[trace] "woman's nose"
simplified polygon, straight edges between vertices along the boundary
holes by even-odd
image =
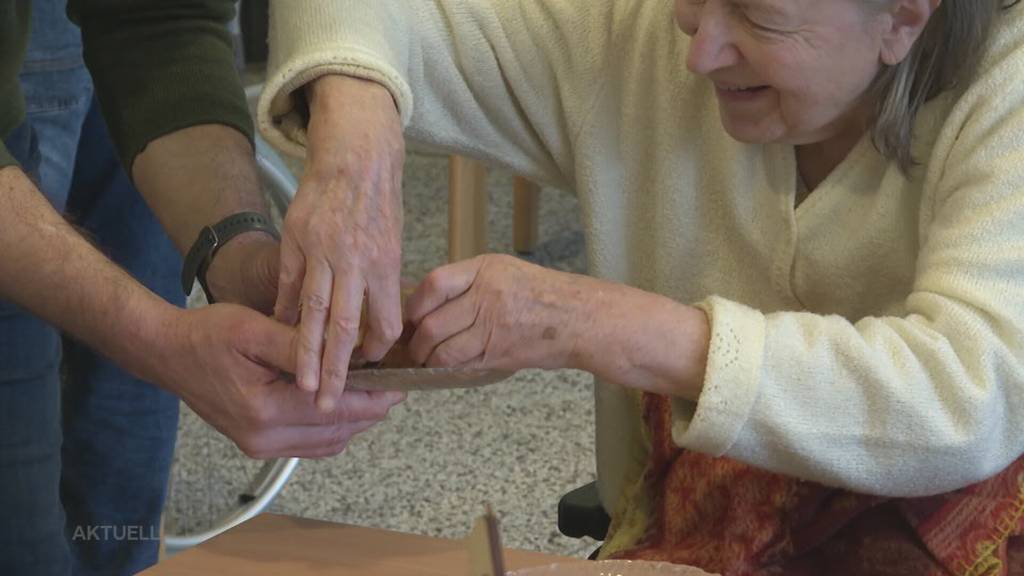
[[[740,60],[740,54],[732,39],[728,17],[720,2],[709,1],[705,3],[690,30],[684,30],[691,38],[686,61],[688,70],[695,74],[706,75],[714,71],[734,65]]]

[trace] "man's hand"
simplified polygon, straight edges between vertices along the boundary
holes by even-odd
[[[229,304],[219,304],[197,310],[185,310],[172,306],[144,288],[90,245],[59,215],[18,168],[0,168],[0,294],[89,344],[131,373],[182,397],[199,415],[238,444],[248,454],[255,457],[290,456],[325,456],[339,453],[352,436],[385,417],[391,406],[402,400],[402,394],[347,392],[334,409],[326,414],[315,409],[313,393],[301,391],[280,375],[294,370],[296,331],[253,310]]]
[[[300,389],[317,393],[317,404],[324,413],[331,413],[342,397],[351,356],[359,334],[363,298],[367,298],[366,332],[361,345],[361,358],[370,361],[380,360],[401,334],[400,281],[402,214],[401,181],[405,150],[400,120],[390,93],[378,84],[342,76],[327,76],[309,86],[310,110],[307,165],[300,186],[285,218],[275,316],[288,325],[300,324],[295,370]]]
[[[245,308],[227,304],[217,304],[197,310],[182,311],[169,329],[166,349],[156,351],[163,361],[157,379],[167,388],[176,392],[198,415],[236,443],[243,452],[252,458],[291,457],[325,457],[340,453],[353,436],[385,418],[390,408],[405,398],[399,393],[347,391],[331,412],[322,412],[314,405],[314,394],[299,389],[281,373],[294,371],[295,330]]]

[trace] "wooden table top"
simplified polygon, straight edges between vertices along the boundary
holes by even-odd
[[[147,576],[261,576],[268,575],[307,576],[314,575],[349,576],[404,576],[409,574],[432,576],[463,576],[469,573],[468,550],[461,540],[449,540],[411,534],[269,514],[263,514],[197,547],[178,554],[140,574]],[[578,560],[534,552],[506,550],[507,569],[516,569]]]

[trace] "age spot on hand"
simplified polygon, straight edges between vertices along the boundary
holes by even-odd
[[[557,336],[557,330],[554,326],[550,326],[545,328],[542,334],[542,340],[555,340]]]

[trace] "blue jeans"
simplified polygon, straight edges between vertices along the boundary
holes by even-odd
[[[131,575],[156,562],[159,527],[176,436],[178,413],[177,398],[124,372],[99,355],[12,304],[0,300],[0,575]],[[79,32],[65,19],[63,0],[34,0],[32,37],[21,79],[28,112],[27,120],[5,142],[56,208],[65,212],[103,252],[156,293],[178,306],[185,305],[177,279],[181,264],[180,256],[122,169],[93,96],[91,82],[82,62]]]

